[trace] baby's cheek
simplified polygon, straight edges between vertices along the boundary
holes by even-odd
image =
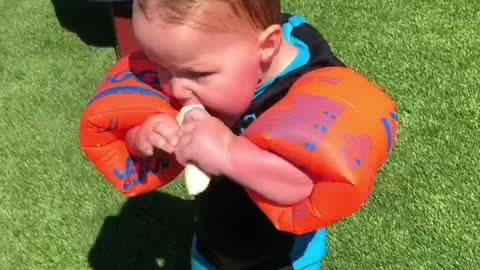
[[[211,95],[209,99],[210,103],[208,107],[215,112],[216,116],[226,120],[227,119],[236,119],[239,117],[241,117],[248,108],[252,99],[250,95],[246,91],[242,91],[242,89],[237,87],[228,87],[230,88],[225,88]]]

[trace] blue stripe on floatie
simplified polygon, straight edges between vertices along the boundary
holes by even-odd
[[[398,117],[396,113],[394,112],[390,112],[390,115],[393,120],[398,121]]]
[[[156,91],[140,87],[134,86],[119,86],[121,87],[117,87],[111,88],[102,92],[93,98],[91,100],[87,105],[87,107],[91,105],[93,103],[99,100],[108,96],[120,94],[138,94],[147,96],[151,96],[158,97],[168,102],[169,102],[169,99],[164,95]]]
[[[388,147],[388,151],[390,151],[392,147],[393,141],[392,130],[390,126],[389,122],[387,118],[382,118],[382,122],[384,126],[387,135]]]

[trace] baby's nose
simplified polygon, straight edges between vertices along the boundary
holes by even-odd
[[[170,86],[171,96],[177,100],[182,106],[190,105],[199,103],[198,99],[192,90],[184,83],[180,80],[179,80],[174,79],[170,80]]]
[[[170,80],[170,89],[172,93],[172,96],[176,98],[177,99],[182,100],[190,98],[192,95],[192,91],[185,86],[181,81],[175,79],[171,79],[173,80]]]

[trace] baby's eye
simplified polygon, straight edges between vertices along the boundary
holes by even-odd
[[[206,77],[214,73],[212,72],[201,72],[193,71],[189,71],[187,74],[188,77],[197,79]]]

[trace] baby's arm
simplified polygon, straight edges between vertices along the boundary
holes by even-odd
[[[292,205],[305,199],[311,194],[313,186],[312,180],[301,170],[284,159],[274,154],[264,150],[258,147],[246,138],[242,136],[238,136],[233,139],[229,148],[229,161],[226,167],[224,174],[243,186],[256,192],[268,199],[280,205]]]

